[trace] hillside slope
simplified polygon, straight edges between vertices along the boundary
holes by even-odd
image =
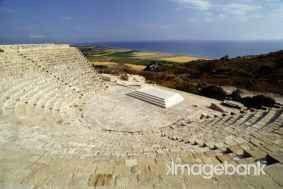
[[[96,70],[106,73],[114,73],[118,74],[129,73],[143,75],[149,81],[168,87],[189,92],[198,93],[198,89],[203,86],[209,85],[232,86],[249,90],[261,92],[269,92],[283,94],[283,50],[266,54],[240,57],[230,59],[228,56],[223,57],[219,59],[209,60],[202,59],[180,63],[181,62],[168,61],[159,58],[146,56],[137,58],[132,54],[145,54],[142,52],[119,49],[107,49],[95,47],[80,47],[80,49],[90,62],[94,63]],[[140,69],[134,69],[132,65],[146,66],[144,70]],[[97,64],[101,62],[107,62],[107,64],[102,67]],[[117,66],[108,66],[109,62],[113,62]]]
[[[170,81],[175,83],[176,87],[186,91],[187,86],[203,84],[224,85],[229,85],[256,91],[269,92],[273,92],[283,94],[283,50],[262,55],[239,57],[231,59],[228,57],[224,57],[220,59],[210,60],[200,60],[194,61],[184,64],[163,64],[153,63],[158,65],[159,76],[163,72],[162,78],[166,78],[166,82]],[[148,72],[155,72],[148,66],[145,70]],[[165,74],[168,77],[164,77]]]

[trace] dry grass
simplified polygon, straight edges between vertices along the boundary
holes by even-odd
[[[158,53],[152,52],[135,52],[131,54],[135,57],[150,57],[158,55]]]
[[[150,60],[155,59],[159,59],[170,56],[170,54],[157,52],[135,52],[133,53],[132,54],[132,58],[141,59],[152,59]]]
[[[175,56],[171,54],[166,53],[152,52],[134,52],[131,57],[133,58],[147,60],[145,59],[154,60],[158,60],[171,62],[178,63],[184,63],[193,61],[202,59],[206,59],[205,58],[189,56]]]
[[[100,66],[115,67],[117,66],[121,63],[111,62],[95,62],[94,65],[96,66]],[[143,71],[146,66],[142,65],[126,64],[124,64],[133,70],[136,71]]]
[[[175,56],[173,57],[168,57],[162,58],[159,60],[169,61],[169,62],[184,63],[189,62],[197,60],[204,59],[204,58],[197,57],[187,56]]]
[[[104,61],[106,62],[102,61],[104,62],[95,62],[94,65],[102,66],[100,65],[105,66],[114,66],[118,64],[114,62],[108,62]]]
[[[136,71],[143,71],[144,70],[146,66],[142,65],[126,64],[128,66],[132,69]]]

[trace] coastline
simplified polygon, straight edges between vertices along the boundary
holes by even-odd
[[[202,56],[196,56],[188,54],[179,54],[164,52],[159,51],[141,50],[131,49],[127,48],[113,47],[106,46],[92,45],[88,45],[84,46],[74,46],[79,48],[80,49],[93,49],[89,51],[95,50],[85,56],[90,56],[94,58],[97,61],[102,62],[97,58],[105,56],[112,56],[112,57],[117,55],[121,58],[128,58],[140,60],[152,60],[168,62],[175,63],[188,63],[193,61],[202,60],[210,60],[210,58]]]
[[[260,41],[250,40],[235,41],[229,40],[171,40],[169,41],[150,41],[110,42],[85,43],[85,45],[95,45],[103,47],[116,48],[123,48],[144,51],[167,53],[171,54],[197,57],[201,57],[205,58],[210,59],[220,58],[226,55],[232,58],[240,56],[254,55],[268,53],[273,51],[277,51],[283,49],[283,40],[264,40]]]

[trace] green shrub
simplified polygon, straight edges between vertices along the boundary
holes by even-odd
[[[200,95],[216,99],[220,100],[224,100],[227,96],[227,93],[222,89],[224,88],[217,86],[212,86],[214,85],[210,86],[204,87],[200,89]]]
[[[258,96],[249,97],[245,97],[241,99],[242,103],[246,106],[252,108],[260,108],[264,106],[269,107],[273,107],[276,102],[273,98],[262,95],[256,95]]]
[[[226,55],[222,57],[218,60],[225,61],[229,61],[229,55]]]
[[[202,72],[210,73],[214,71],[216,67],[214,63],[212,62],[202,62],[197,66],[199,66],[198,69]]]
[[[239,89],[235,89],[231,94],[230,96],[232,100],[236,101],[240,101],[241,99],[241,90]]]

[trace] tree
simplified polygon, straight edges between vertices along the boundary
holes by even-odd
[[[240,89],[236,89],[231,93],[230,97],[231,95],[232,100],[236,101],[240,101],[241,99],[241,90]]]
[[[241,102],[246,106],[252,108],[260,108],[264,106],[269,107],[273,107],[276,102],[273,98],[262,95],[256,95],[258,96],[248,97],[242,98]]]
[[[213,98],[220,100],[224,100],[227,96],[227,93],[221,88],[223,87],[215,86],[207,86],[209,87],[205,87],[201,88],[200,92],[200,96],[201,95],[208,97]]]
[[[222,61],[228,61],[229,59],[229,55],[226,55],[222,57],[219,59]]]

